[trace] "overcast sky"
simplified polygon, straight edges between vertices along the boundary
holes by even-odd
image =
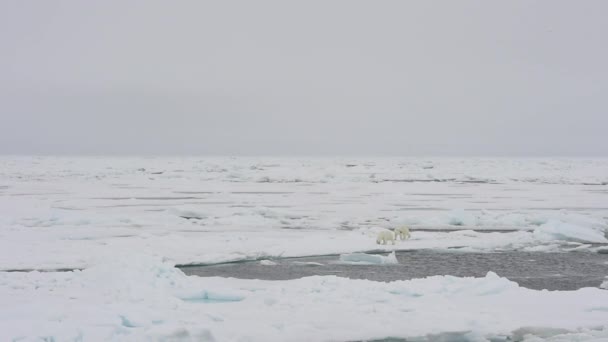
[[[0,0],[0,153],[11,154],[346,155],[555,156],[608,156],[608,1],[349,1],[22,1]]]

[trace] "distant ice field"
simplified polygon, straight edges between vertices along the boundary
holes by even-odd
[[[397,249],[440,249],[463,247],[473,250],[544,250],[597,249],[607,242],[605,235],[608,212],[608,159],[455,159],[433,158],[189,158],[15,157],[0,157],[0,247],[5,251],[0,258],[0,269],[83,268],[109,256],[136,251],[163,257],[180,264],[212,263],[272,256],[301,256],[376,250],[375,235],[377,230],[407,224],[414,232],[411,240],[399,243]],[[508,233],[480,233],[480,231],[503,231]],[[449,232],[456,229],[477,231]]]

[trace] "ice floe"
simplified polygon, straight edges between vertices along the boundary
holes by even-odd
[[[487,341],[509,337],[531,339],[537,337],[555,339],[561,336],[578,336],[577,341],[608,337],[608,291],[595,288],[586,288],[575,291],[537,291],[524,288],[491,272],[480,278],[460,278],[449,276],[439,276],[389,283],[349,279],[332,276],[317,276],[288,281],[270,281],[188,277],[170,263],[155,258],[136,256],[129,260],[111,261],[82,271],[39,273],[0,273],[0,323],[0,340],[79,340],[186,340],[219,341],[246,340],[255,341],[335,341],[380,339],[389,337],[414,338],[418,337],[462,335],[474,340]]]
[[[389,254],[390,255],[385,256],[377,254],[355,253],[345,254],[341,254],[339,258],[340,262],[350,264],[375,265],[382,265],[399,264],[394,251]]]
[[[592,227],[577,225],[565,222],[557,221],[553,220],[546,223],[535,229],[534,234],[540,240],[561,240],[588,243],[608,243],[608,240],[605,236],[606,232],[602,229],[596,229]]]

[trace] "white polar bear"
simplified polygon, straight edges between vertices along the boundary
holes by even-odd
[[[376,243],[378,244],[382,244],[386,245],[388,241],[392,241],[393,246],[395,243],[395,239],[393,234],[394,233],[389,230],[383,230],[378,233]]]
[[[408,227],[406,226],[402,226],[397,228],[396,228],[394,232],[395,234],[395,241],[398,237],[399,238],[402,240],[409,239],[410,237],[410,231]]]

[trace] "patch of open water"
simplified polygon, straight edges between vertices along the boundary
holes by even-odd
[[[576,252],[547,253],[533,252],[466,253],[456,252],[415,251],[411,252],[397,252],[398,265],[356,265],[342,264],[338,262],[339,256],[326,256],[282,259],[274,260],[277,264],[272,266],[263,265],[258,261],[205,266],[190,266],[181,268],[187,275],[230,277],[247,279],[286,280],[317,275],[333,275],[355,279],[366,279],[380,281],[406,280],[437,275],[449,275],[461,277],[484,277],[489,270],[518,283],[522,286],[533,289],[564,290],[574,290],[586,287],[598,287],[608,273],[608,255],[604,254]]]

